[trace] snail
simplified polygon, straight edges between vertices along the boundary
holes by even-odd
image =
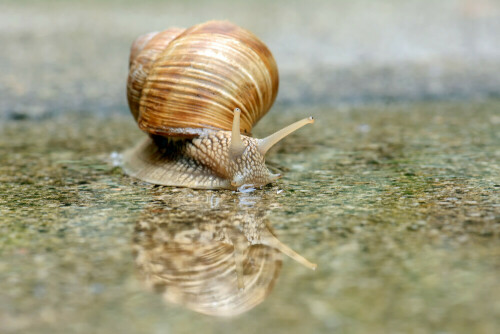
[[[130,56],[127,86],[127,96],[130,109],[140,129],[150,135],[136,146],[123,154],[123,167],[125,172],[131,176],[154,184],[202,189],[235,189],[248,186],[261,187],[277,180],[281,175],[270,172],[265,164],[265,154],[276,143],[299,128],[314,121],[312,116],[292,124],[263,139],[251,138],[252,127],[269,111],[276,97],[279,83],[276,62],[266,45],[250,32],[227,21],[209,21],[187,29],[173,28],[157,33],[150,33],[139,37],[133,43]]]

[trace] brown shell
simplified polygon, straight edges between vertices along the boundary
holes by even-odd
[[[233,115],[233,110],[237,107],[241,109],[241,133],[250,134],[253,126],[271,107],[276,97],[279,83],[277,65],[271,53],[262,41],[248,31],[226,21],[210,21],[191,27],[170,40],[163,40],[162,51],[158,52],[159,44],[154,43],[157,35],[153,36],[137,54],[131,65],[128,82],[128,98],[131,110],[141,129],[149,133],[166,136],[194,137],[201,133],[202,129],[231,130]],[[139,41],[135,42],[139,47],[148,37],[141,36]],[[137,112],[137,101],[139,105]]]
[[[131,52],[129,62],[129,74],[127,84],[127,96],[130,109],[136,121],[139,115],[139,105],[143,87],[151,69],[151,66],[169,43],[186,29],[178,28],[171,28],[164,31],[148,33],[140,36],[135,40],[131,48]]]
[[[134,40],[133,45],[132,43],[129,59],[129,68],[131,67],[134,60],[137,56],[144,48],[149,41],[156,35],[159,33],[157,32],[151,32],[140,36]]]

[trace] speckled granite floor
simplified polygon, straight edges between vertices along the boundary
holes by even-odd
[[[319,121],[284,141],[269,157],[270,164],[282,170],[285,177],[276,185],[249,194],[154,187],[128,178],[113,163],[112,152],[123,150],[143,135],[136,129],[130,116],[117,115],[107,117],[70,115],[43,121],[10,121],[0,137],[0,324],[3,332],[77,333],[118,331],[123,333],[186,332],[202,329],[208,333],[269,331],[280,332],[367,332],[435,332],[491,333],[498,329],[499,309],[498,263],[500,222],[499,137],[499,101],[483,103],[437,103],[376,108],[292,110],[281,115],[279,109],[257,128],[257,134],[266,133],[304,113],[313,114]],[[284,243],[318,266],[316,272],[286,258],[281,266],[281,253],[248,253],[250,258],[280,262],[270,273],[264,294],[253,296],[262,304],[231,320],[201,315],[190,310],[181,288],[168,290],[168,282],[151,281],[160,266],[159,255],[175,261],[174,243],[211,234],[218,246],[230,230],[236,229],[240,236],[248,236],[248,228],[256,230],[256,238],[269,229]],[[199,254],[189,264],[204,258]],[[152,291],[159,291],[166,301]]]

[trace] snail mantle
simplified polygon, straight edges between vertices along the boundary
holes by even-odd
[[[276,97],[279,84],[277,65],[267,46],[250,32],[226,21],[209,21],[187,29],[173,28],[140,36],[134,42],[131,49],[127,87],[127,97],[130,109],[140,129],[149,135],[135,147],[125,152],[123,156],[123,168],[128,175],[154,184],[202,189],[237,189],[243,186],[261,187],[277,180],[281,175],[271,173],[265,165],[265,154],[276,143],[299,128],[314,121],[311,116],[290,125],[263,139],[251,138],[252,127],[269,111]]]

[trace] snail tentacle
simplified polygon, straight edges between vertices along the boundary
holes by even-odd
[[[234,115],[232,129],[230,145],[229,153],[231,158],[234,159],[241,156],[245,150],[245,146],[241,138],[240,129],[240,114],[241,112],[239,108],[234,109]]]
[[[311,115],[311,117],[306,118],[296,122],[272,134],[265,138],[258,140],[258,149],[260,153],[264,156],[271,147],[273,146],[285,137],[302,127],[308,124],[314,123],[314,119]]]

